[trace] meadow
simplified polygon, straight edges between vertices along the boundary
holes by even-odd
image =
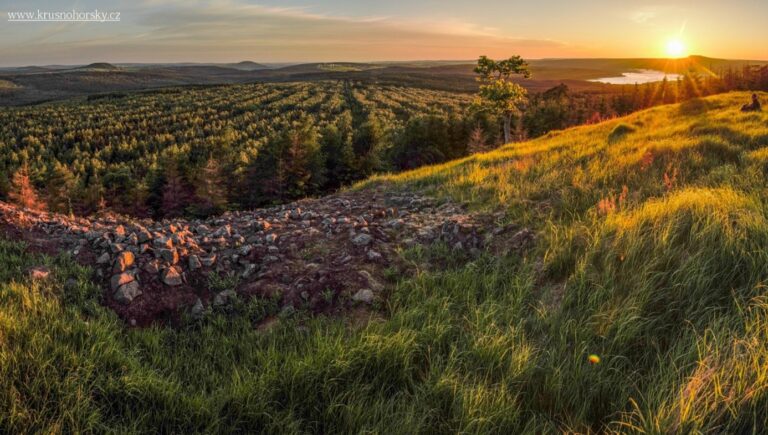
[[[630,432],[635,433],[747,433],[760,431],[768,422],[768,307],[765,283],[768,278],[768,190],[768,114],[739,112],[749,93],[732,93],[653,108],[600,124],[552,132],[536,140],[508,145],[491,152],[399,174],[376,176],[352,187],[360,190],[375,185],[420,192],[467,205],[470,210],[504,212],[504,221],[535,230],[535,246],[524,255],[486,253],[470,261],[458,261],[444,245],[404,250],[401,257],[410,267],[392,270],[390,299],[367,319],[312,316],[302,312],[283,317],[268,331],[252,327],[272,309],[261,300],[243,301],[233,311],[175,327],[127,328],[99,303],[101,291],[90,279],[90,271],[63,257],[41,257],[11,239],[0,242],[0,365],[0,432],[79,432],[478,433]],[[42,263],[55,271],[48,282],[31,281],[24,271]]]

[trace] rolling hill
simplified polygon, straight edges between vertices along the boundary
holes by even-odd
[[[476,92],[477,84],[473,70],[474,61],[461,62],[390,62],[368,63],[337,62],[331,63],[308,63],[273,67],[249,61],[225,64],[180,63],[172,64],[119,64],[97,63],[77,67],[56,65],[38,67],[0,68],[0,79],[16,84],[13,92],[5,92],[0,102],[2,106],[28,104],[93,94],[150,89],[183,85],[200,85],[269,82],[348,80],[371,84],[417,87],[458,92]],[[532,92],[542,92],[563,82],[575,91],[606,94],[619,92],[621,88],[589,80],[620,75],[628,71],[647,69],[676,73],[691,71],[706,75],[748,65],[764,65],[768,62],[756,61],[715,59],[701,56],[693,56],[683,59],[552,59],[530,60],[533,79],[520,79],[519,83]]]
[[[768,279],[768,113],[740,113],[748,93],[731,93],[651,109],[603,123],[554,132],[532,141],[507,145],[492,152],[399,174],[377,176],[334,196],[266,210],[231,214],[206,222],[135,222],[112,216],[82,220],[3,207],[0,286],[0,431],[233,432],[389,432],[395,424],[402,433],[432,432],[553,433],[560,432],[751,433],[768,426],[768,303],[765,283]],[[243,231],[271,255],[286,255],[281,262],[258,257],[265,273],[290,264],[298,267],[273,274],[241,274],[242,262],[211,270],[206,280],[190,271],[195,261],[177,266],[204,289],[154,286],[155,278],[142,276],[143,293],[115,311],[130,323],[130,309],[153,297],[158,323],[150,328],[128,328],[113,312],[115,294],[102,286],[109,276],[132,265],[112,246],[137,225],[152,226],[153,249],[168,249],[168,240],[199,239],[200,250],[222,242],[221,256]],[[342,279],[344,291],[315,284],[309,274],[343,251],[330,275]],[[344,280],[351,267],[367,270],[366,282]],[[89,259],[82,253],[97,248],[108,254],[106,264]],[[60,237],[67,253],[56,256],[55,237]],[[180,288],[192,293],[186,298],[169,297]],[[330,252],[325,242],[346,244]],[[199,297],[200,307],[184,305]],[[270,287],[251,286],[266,279]],[[141,251],[139,261],[153,257]]]

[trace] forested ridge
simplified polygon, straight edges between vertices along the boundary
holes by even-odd
[[[481,142],[498,143],[495,121],[478,115],[466,115],[471,95],[402,87],[363,85],[339,81],[316,83],[265,84],[180,88],[130,94],[110,94],[65,102],[0,110],[0,166],[3,195],[7,195],[13,173],[24,167],[30,178],[53,211],[87,214],[104,207],[140,216],[207,215],[228,208],[259,206],[323,192],[366,177],[375,171],[403,169],[465,156],[472,129],[481,129]]]
[[[53,211],[86,215],[105,208],[139,217],[209,216],[226,210],[258,207],[326,193],[381,172],[394,172],[442,162],[493,148],[504,142],[499,113],[477,110],[472,94],[337,80],[333,81],[181,87],[133,93],[107,93],[55,103],[0,109],[0,197],[35,208],[46,207]],[[523,98],[514,121],[512,142],[540,136],[550,131],[605,120],[662,104],[675,103],[730,90],[768,89],[768,67],[749,66],[712,75],[686,74],[680,80],[638,85],[616,86],[612,94],[575,92],[563,84]]]

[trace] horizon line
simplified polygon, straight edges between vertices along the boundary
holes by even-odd
[[[466,62],[470,64],[476,63],[476,59],[414,59],[412,60],[358,60],[354,61],[346,60],[320,61],[258,61],[248,60],[226,61],[153,61],[149,62],[135,61],[126,62],[122,61],[96,61],[84,63],[21,64],[0,66],[0,69],[11,68],[38,67],[68,66],[77,67],[100,63],[119,65],[156,65],[189,64],[208,64],[212,65],[233,64],[248,62],[259,64],[286,64],[293,65],[338,63],[361,64],[394,63],[439,62]],[[768,59],[736,59],[712,57],[696,54],[692,54],[681,58],[644,56],[636,57],[545,57],[537,58],[531,57],[525,60],[530,61],[563,60],[667,60],[671,61],[682,60],[698,57],[724,61],[739,62],[768,62]]]

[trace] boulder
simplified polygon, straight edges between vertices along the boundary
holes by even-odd
[[[173,266],[165,269],[162,274],[162,279],[163,283],[169,286],[177,286],[183,284],[182,276],[180,272],[177,267]]]
[[[362,289],[355,293],[352,298],[354,302],[359,302],[368,304],[372,304],[375,298],[375,296],[372,290],[365,288],[367,289]]]
[[[159,273],[160,272],[160,268],[159,261],[157,260],[151,260],[144,265],[143,269],[147,272],[154,275]]]
[[[154,239],[153,244],[154,247],[160,249],[169,249],[173,248],[173,242],[171,238],[165,237],[158,237]]]
[[[378,252],[373,250],[369,250],[366,255],[369,261],[376,262],[382,260],[383,256],[379,253]]]
[[[135,246],[136,245],[138,245],[138,236],[135,234],[137,233],[131,233],[125,240],[127,244]]]
[[[213,234],[214,237],[227,237],[231,236],[231,226],[227,224],[223,226],[216,230]]]
[[[209,254],[211,255],[201,257],[200,260],[203,266],[208,267],[212,267],[215,263],[217,258],[216,254]]]
[[[199,257],[196,255],[190,255],[188,260],[189,264],[189,269],[192,270],[196,270],[202,267],[202,264]]]
[[[125,272],[122,273],[114,274],[110,280],[110,286],[113,291],[115,291],[121,286],[128,283],[135,281],[135,278],[133,274]]]
[[[161,249],[157,251],[157,255],[165,261],[170,264],[174,264],[178,263],[179,259],[179,255],[176,249]]]
[[[149,233],[149,231],[142,227],[140,227],[139,229],[138,227],[136,234],[138,243],[145,243],[151,240],[152,238],[151,233]]]
[[[134,264],[135,259],[134,254],[130,251],[123,251],[118,254],[115,260],[113,269],[113,273],[117,273],[124,272]]]
[[[109,263],[111,258],[109,253],[108,252],[104,252],[97,258],[96,263],[99,264],[107,264]]]
[[[138,281],[132,281],[118,287],[118,288],[113,295],[116,301],[122,304],[126,304],[130,303],[133,299],[142,294]]]
[[[354,245],[362,247],[362,246],[366,246],[372,243],[373,239],[373,237],[368,234],[363,233],[359,233],[361,234],[358,234],[352,238],[352,242]]]

